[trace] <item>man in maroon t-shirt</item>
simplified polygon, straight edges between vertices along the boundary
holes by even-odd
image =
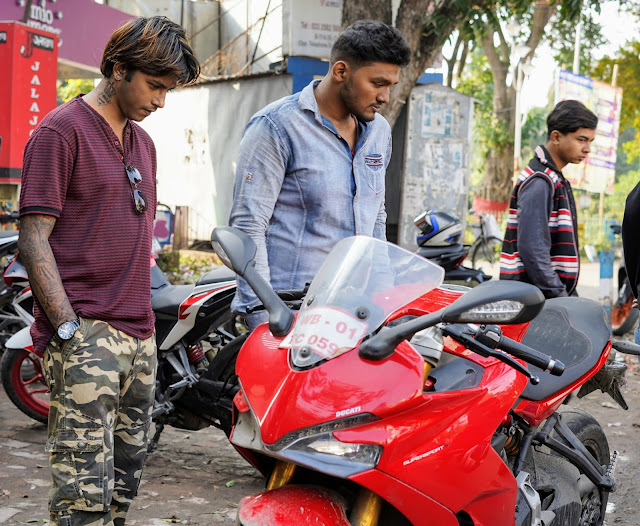
[[[156,361],[149,264],[156,199],[156,155],[152,140],[134,121],[140,121],[164,104],[166,93],[177,86],[195,82],[200,69],[187,40],[184,29],[164,17],[135,18],[114,32],[104,51],[100,70],[105,77],[91,93],[78,97],[49,113],[32,135],[25,149],[20,206],[21,230],[18,244],[36,299],[32,335],[36,352],[42,352],[51,398],[47,446],[53,480],[49,503],[52,525],[73,526],[87,525],[122,526],[138,487],[145,458],[155,382]]]

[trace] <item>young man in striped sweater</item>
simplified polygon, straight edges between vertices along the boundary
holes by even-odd
[[[524,281],[536,285],[547,298],[575,295],[580,266],[577,227],[576,207],[570,183],[563,177],[562,170],[569,163],[579,164],[586,158],[590,151],[590,146],[595,137],[597,117],[580,102],[573,100],[559,102],[547,118],[548,140],[545,146],[538,146],[532,159],[519,176],[511,196],[508,218],[500,262],[500,279]]]
[[[132,121],[141,121],[164,104],[167,91],[196,80],[200,67],[190,47],[183,28],[164,17],[135,18],[114,32],[106,47],[101,61],[102,82],[87,95],[81,95],[52,111],[42,121],[26,145],[21,189],[19,250],[26,266],[36,300],[31,332],[35,351],[43,354],[44,367],[51,394],[47,445],[53,482],[49,495],[50,524],[58,526],[125,526],[125,516],[138,487],[144,462],[154,394],[156,357],[149,266],[156,201],[156,152],[150,136]]]

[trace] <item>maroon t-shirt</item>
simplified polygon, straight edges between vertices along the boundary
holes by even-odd
[[[150,301],[150,255],[156,203],[156,151],[150,136],[136,124],[128,120],[123,137],[124,148],[108,123],[78,96],[49,113],[34,132],[25,149],[20,202],[20,216],[33,213],[55,216],[57,220],[49,240],[67,295],[76,313],[83,318],[101,320],[134,337],[147,338],[153,334],[154,317]],[[34,307],[35,320],[31,332],[36,352],[42,352],[55,332],[37,300]],[[147,198],[148,209],[140,215],[135,212],[131,186],[125,170],[125,164],[136,166],[143,180],[138,185]]]

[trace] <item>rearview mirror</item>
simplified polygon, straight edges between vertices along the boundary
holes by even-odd
[[[255,258],[257,251],[255,243],[245,232],[233,227],[216,227],[212,233],[211,240],[214,250],[226,266],[245,279],[262,303],[269,314],[269,329],[274,336],[285,336],[291,330],[294,320],[294,315],[282,300],[274,291],[271,286],[257,271],[255,267]]]
[[[542,309],[545,299],[540,290],[531,284],[513,281],[492,281],[482,283],[465,293],[453,303],[442,309],[390,328],[384,326],[380,332],[361,344],[359,351],[361,357],[372,360],[381,360],[387,358],[404,339],[408,340],[417,332],[442,322],[453,323],[502,324],[516,324],[531,321]]]
[[[211,240],[213,249],[225,265],[239,275],[244,277],[246,270],[250,263],[254,261],[257,250],[255,243],[245,232],[232,227],[218,227],[213,230]]]
[[[452,304],[445,308],[442,314],[442,321],[452,323],[509,324],[515,324],[528,322],[535,318],[544,305],[545,299],[541,291],[533,285],[523,282],[503,280],[505,281],[491,281],[482,283],[467,292]]]

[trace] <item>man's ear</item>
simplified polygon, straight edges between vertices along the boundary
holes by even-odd
[[[342,61],[336,61],[331,68],[332,76],[335,82],[341,83],[345,81],[348,77],[350,72],[350,67],[346,62]]]
[[[557,130],[553,130],[550,135],[550,141],[553,143],[557,143],[559,140],[561,136],[561,133]]]
[[[117,81],[122,80],[125,78],[127,71],[126,72],[126,67],[121,63],[115,63],[113,69],[113,78]]]

